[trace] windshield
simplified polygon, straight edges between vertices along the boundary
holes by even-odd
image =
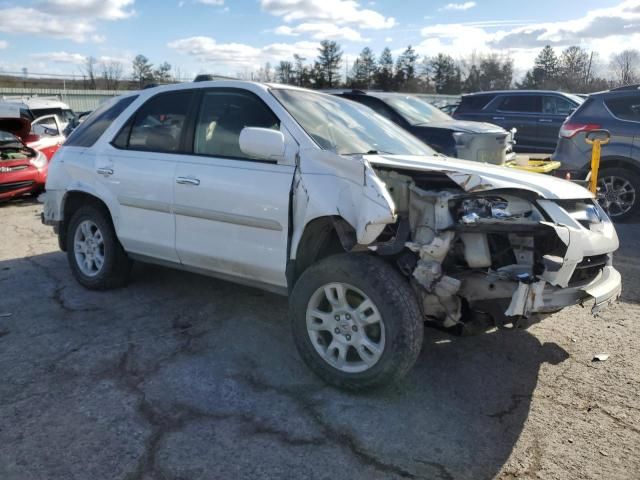
[[[412,125],[434,122],[443,122],[452,121],[451,117],[437,108],[427,102],[413,96],[393,95],[384,95],[381,99],[386,103],[393,108]]]
[[[19,143],[18,139],[12,133],[1,130],[0,131],[0,143],[4,144],[7,143]]]
[[[341,155],[374,153],[401,155],[432,155],[436,153],[426,145],[391,122],[375,113],[371,110],[354,102],[325,94],[289,89],[271,89],[272,93],[302,127],[322,149],[333,151]]]

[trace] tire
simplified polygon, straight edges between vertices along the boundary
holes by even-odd
[[[626,221],[637,217],[640,210],[640,176],[632,170],[616,167],[601,169],[598,176],[598,200],[603,208],[609,215],[612,220],[617,221]],[[617,194],[621,191],[626,192],[622,195]],[[626,208],[630,202],[629,209]]]
[[[290,317],[294,338],[298,351],[309,368],[327,383],[343,389],[356,390],[375,388],[397,381],[405,375],[415,363],[421,350],[424,331],[424,321],[421,315],[416,296],[408,281],[391,266],[379,258],[365,254],[339,254],[322,260],[308,268],[297,281],[290,298]],[[340,287],[344,293],[345,302],[340,302]],[[370,300],[371,304],[364,305],[364,299]],[[355,310],[359,307],[363,310],[359,313]],[[333,298],[334,304],[329,301],[329,297]]]
[[[69,264],[76,279],[85,288],[93,290],[104,290],[116,288],[123,286],[127,283],[132,263],[116,236],[110,216],[104,209],[93,205],[81,207],[72,215],[66,231],[66,251]],[[88,256],[93,259],[91,269],[80,261]],[[91,236],[91,244],[86,240]],[[88,231],[93,235],[86,235]],[[99,239],[96,231],[100,234]]]

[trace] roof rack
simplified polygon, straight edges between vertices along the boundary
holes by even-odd
[[[617,91],[625,91],[640,90],[640,84],[629,84],[631,85],[626,85],[608,90],[612,92]]]

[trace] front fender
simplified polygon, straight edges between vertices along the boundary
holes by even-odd
[[[293,186],[293,232],[291,246],[291,258],[294,258],[305,227],[316,218],[337,216],[342,218],[354,228],[358,244],[367,245],[375,241],[387,224],[396,222],[396,207],[384,184],[378,177],[367,161],[361,157],[349,156],[341,156],[331,152],[314,149],[301,151],[300,168],[297,170]]]

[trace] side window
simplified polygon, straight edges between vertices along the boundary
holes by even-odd
[[[505,96],[500,105],[499,110],[507,112],[532,113],[540,113],[542,109],[541,98],[535,95],[515,95],[511,96]]]
[[[91,147],[102,135],[111,124],[138,96],[128,96],[128,97],[117,99],[114,101],[106,102],[99,107],[91,114],[87,118],[82,124],[72,132],[65,142],[65,146]]]
[[[42,117],[35,121],[32,125],[32,131],[37,134],[51,136],[59,136],[60,132],[56,121],[54,115],[47,115],[49,116]]]
[[[194,148],[194,153],[202,155],[243,159],[252,159],[241,151],[239,141],[241,131],[246,127],[259,127],[280,130],[280,122],[270,109],[257,97],[249,93],[224,91],[205,91],[195,129]]]
[[[554,96],[544,96],[542,99],[542,109],[544,114],[553,115],[559,115],[568,116],[572,111],[576,109],[576,106],[567,100],[563,98]]]
[[[176,91],[178,92],[162,93],[155,96],[142,105],[116,137],[114,140],[113,145],[119,148],[166,153],[175,153],[181,151],[181,140],[183,131],[186,125],[187,117],[193,95],[193,91]]]
[[[630,121],[640,122],[640,95],[633,95],[613,98],[605,100],[605,104],[609,109],[617,118]]]

